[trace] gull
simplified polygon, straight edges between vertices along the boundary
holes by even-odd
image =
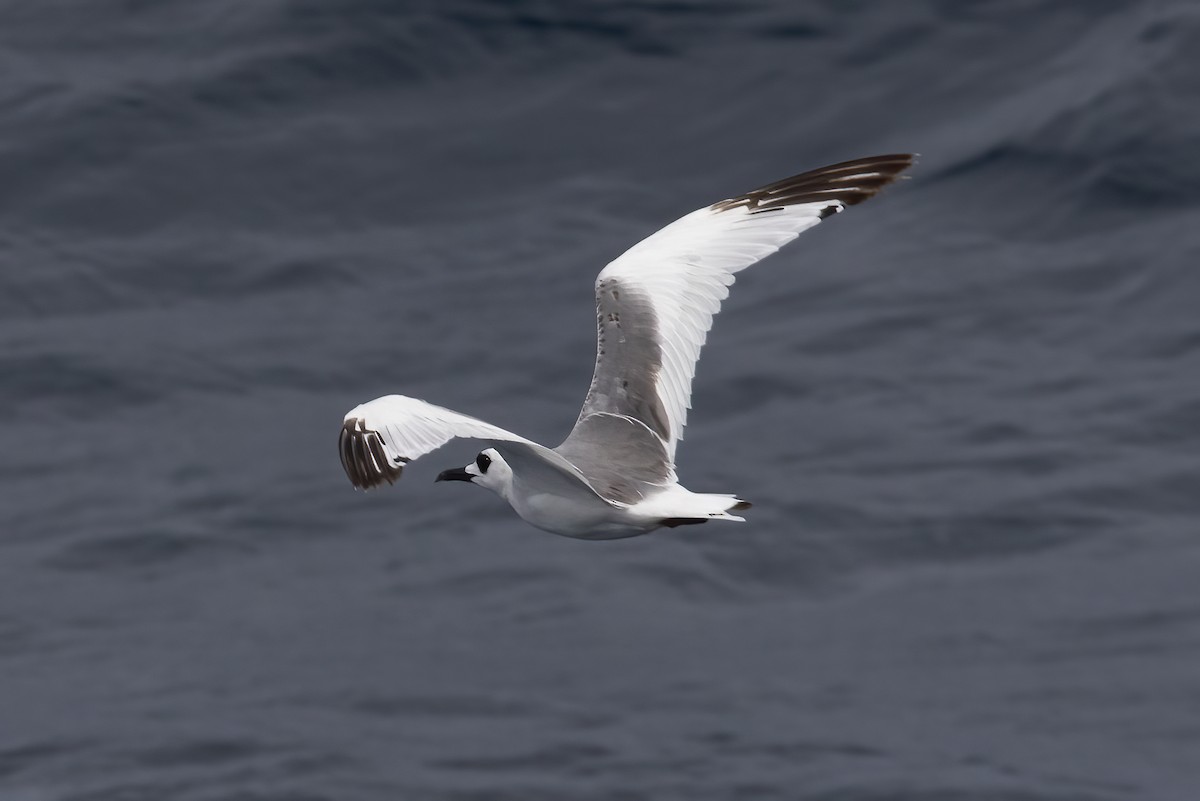
[[[874,196],[914,163],[912,154],[891,154],[847,161],[796,175],[694,211],[639,242],[603,269],[595,281],[598,335],[594,377],[576,423],[562,444],[552,449],[473,417],[406,396],[388,395],[354,407],[345,417],[338,441],[342,465],[355,488],[367,489],[397,480],[406,464],[456,438],[473,438],[490,444],[467,466],[440,472],[435,481],[465,481],[487,488],[508,502],[520,517],[537,528],[578,539],[614,539],[713,520],[745,521],[736,514],[751,505],[733,494],[693,493],[676,479],[675,453],[685,427],[696,363],[710,327],[738,272],[772,254],[823,219]]]

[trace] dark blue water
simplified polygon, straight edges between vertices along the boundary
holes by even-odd
[[[884,801],[1186,801],[1200,794],[1200,14],[1194,2],[487,2],[70,0],[0,5],[0,792],[3,801],[761,800]],[[592,369],[594,273],[639,238],[700,205],[827,162],[906,149],[923,154],[911,180],[827,223],[738,280],[701,361],[679,474],[694,491],[732,492],[756,502],[745,525],[712,525],[599,544],[561,539],[529,528],[492,494],[431,479],[477,450],[460,442],[415,464],[395,489],[354,493],[335,454],[341,416],[356,403],[397,391],[472,413],[542,441],[557,442],[573,423]]]

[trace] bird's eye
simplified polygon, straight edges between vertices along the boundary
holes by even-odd
[[[475,461],[481,473],[486,473],[492,461],[489,456],[483,453],[479,453]]]

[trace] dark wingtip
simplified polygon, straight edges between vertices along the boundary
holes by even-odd
[[[398,464],[393,464],[388,460],[379,434],[366,428],[365,421],[360,418],[349,418],[344,421],[339,437],[339,453],[343,468],[354,487],[366,490],[385,483],[393,484],[402,474],[404,459]]]
[[[886,186],[896,180],[915,163],[916,154],[902,153],[867,157],[834,164],[786,178],[735,197],[713,204],[712,210],[722,211],[745,206],[752,214],[794,205],[829,201],[828,205],[819,212],[822,219],[841,210],[844,206],[856,205],[876,195]]]
[[[752,507],[752,503],[739,499],[737,503],[729,509],[731,511],[743,511]]]

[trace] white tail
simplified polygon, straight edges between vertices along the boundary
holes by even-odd
[[[672,522],[662,523],[669,526],[699,523],[709,520],[727,520],[744,522],[744,518],[730,513],[749,508],[751,504],[731,494],[694,493],[679,485],[674,485],[668,490],[636,504],[630,511],[648,518]]]

